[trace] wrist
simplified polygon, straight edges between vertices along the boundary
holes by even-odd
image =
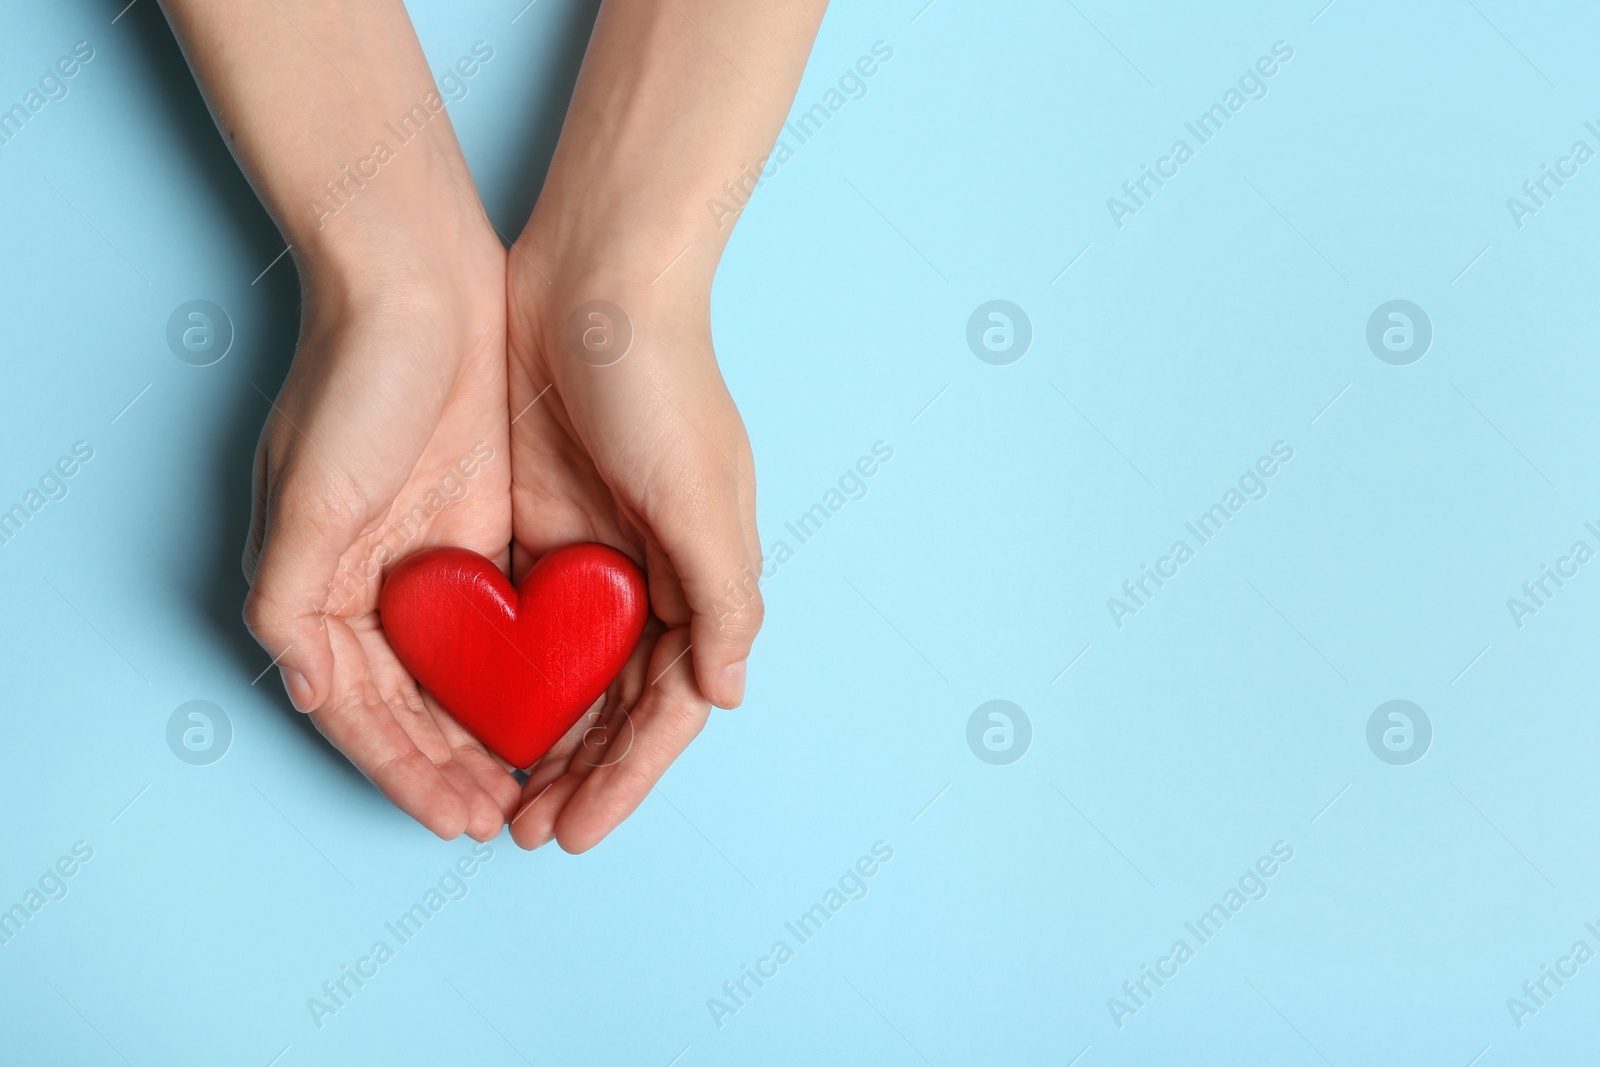
[[[658,373],[672,376],[716,365],[710,325],[710,283],[674,268],[652,285],[650,274],[612,259],[596,269],[580,271],[561,267],[545,278],[514,249],[509,260],[507,313],[513,353],[538,364],[538,375],[556,381],[563,389],[638,386],[641,371],[652,381]],[[517,344],[518,337],[532,343]]]
[[[675,289],[708,293],[732,228],[730,218],[719,226],[706,207],[707,196],[719,186],[708,175],[720,171],[648,175],[619,159],[599,170],[553,167],[527,226],[517,240],[517,252],[550,279],[589,279],[625,289],[670,285]]]
[[[471,179],[463,164],[459,169],[434,167],[426,173],[381,173],[359,186],[353,172],[343,184],[325,183],[320,194],[275,209],[298,263],[305,267],[357,283],[364,277],[382,278],[439,269],[446,278],[452,270],[480,265],[493,252],[504,252],[477,199]]]
[[[377,196],[349,204],[334,225],[290,231],[289,240],[308,303],[353,307],[417,303],[493,308],[504,303],[505,251],[474,199],[469,213],[464,203],[456,209],[436,198],[390,196],[381,199]],[[462,193],[473,195],[468,185]]]
[[[303,311],[302,338],[342,333],[386,322],[401,327],[408,342],[428,340],[421,350],[468,358],[503,336],[505,319],[505,258],[498,241],[462,240],[458,233],[427,233],[393,226],[377,231],[375,240],[359,242],[348,240],[294,249],[300,275]]]
[[[716,28],[706,36],[678,4],[651,0],[607,0],[600,11],[560,139],[521,247],[543,270],[619,271],[648,285],[663,272],[692,275],[707,290],[735,221],[754,190],[789,106],[825,3],[815,0],[776,5],[696,4]]]

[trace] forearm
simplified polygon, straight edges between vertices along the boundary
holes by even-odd
[[[228,146],[293,248],[301,267],[352,277],[382,274],[386,259],[448,251],[452,236],[468,237],[478,213],[474,190],[442,102],[401,0],[161,0]]]
[[[756,4],[740,0],[604,0],[550,172],[523,244],[530,257],[565,270],[605,272],[625,263],[632,272],[659,270],[683,250],[672,272],[708,284],[732,229],[732,219],[708,209],[708,200],[728,201],[725,182],[742,187],[747,196],[789,110],[827,0]]]

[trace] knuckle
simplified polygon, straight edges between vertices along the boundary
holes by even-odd
[[[710,705],[697,701],[660,718],[657,725],[658,732],[648,758],[629,769],[637,774],[647,791],[660,776],[661,772],[677,758],[699,734],[709,719]],[[653,776],[649,768],[658,768]]]
[[[266,596],[260,590],[259,585],[254,585],[246,597],[241,615],[247,629],[259,640],[265,639],[275,628],[277,613]]]
[[[735,587],[716,601],[710,613],[718,639],[725,644],[736,646],[749,643],[762,626],[765,616],[764,600],[759,589],[751,583],[747,588]]]
[[[281,646],[291,641],[295,624],[304,616],[290,608],[272,594],[261,581],[256,581],[245,598],[241,616],[247,628],[260,644],[275,652],[281,650]]]
[[[661,772],[629,761],[624,761],[610,769],[616,774],[610,783],[613,798],[629,798],[630,802],[638,803],[630,798],[644,798],[653,790],[661,776]],[[625,816],[625,811],[617,814]],[[672,757],[667,756],[669,762]]]

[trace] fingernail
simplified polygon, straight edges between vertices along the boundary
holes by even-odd
[[[513,841],[520,847],[528,852],[536,851],[546,845],[554,838],[554,833],[550,832],[545,834],[528,844],[522,844],[513,833]]]
[[[279,667],[286,692],[297,711],[306,712],[311,711],[314,695],[310,684],[300,672],[288,667]]]
[[[718,688],[723,697],[723,706],[727,708],[737,707],[743,701],[746,683],[747,669],[747,661],[742,660],[724,668],[721,673]]]

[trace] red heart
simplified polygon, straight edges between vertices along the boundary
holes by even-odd
[[[383,628],[400,662],[463,726],[514,767],[527,768],[552,747],[607,688],[626,663],[642,633],[647,613],[645,577],[625,554],[604,545],[587,543],[556,548],[537,560],[514,591],[507,577],[485,557],[461,548],[435,548],[409,556],[393,568],[381,590],[379,606]]]

